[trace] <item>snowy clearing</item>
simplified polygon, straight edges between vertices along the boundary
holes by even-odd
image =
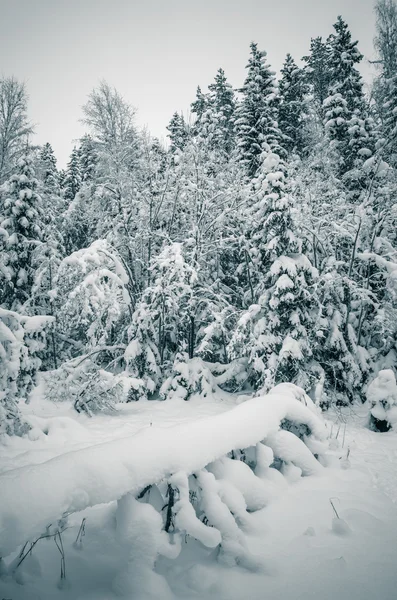
[[[373,600],[394,600],[397,577],[394,565],[397,560],[397,437],[395,433],[379,434],[363,428],[364,418],[357,414],[331,415],[327,430],[333,431],[322,475],[302,477],[294,465],[277,473],[263,507],[250,514],[236,507],[240,500],[236,496],[234,510],[241,513],[241,525],[250,554],[256,561],[249,569],[214,560],[217,542],[216,530],[201,525],[181,540],[182,550],[176,546],[162,546],[159,556],[155,550],[155,571],[146,571],[143,562],[137,579],[138,558],[148,543],[146,523],[150,529],[161,526],[160,516],[153,508],[159,501],[154,487],[148,504],[137,503],[123,509],[130,516],[120,524],[120,510],[114,501],[129,490],[138,491],[154,478],[159,480],[171,471],[198,469],[235,446],[247,447],[271,431],[266,442],[276,448],[277,417],[263,419],[271,405],[271,414],[293,412],[307,415],[319,438],[326,436],[316,415],[283,391],[284,398],[277,394],[236,404],[240,398],[225,394],[223,398],[204,400],[140,403],[122,406],[118,415],[89,418],[36,397],[29,409],[37,440],[12,439],[1,460],[0,514],[6,519],[6,527],[0,541],[7,554],[36,533],[63,511],[97,505],[70,516],[62,538],[66,561],[67,585],[58,590],[60,554],[52,541],[40,540],[17,572],[19,576],[0,579],[1,596],[15,600],[109,600],[122,596],[146,600],[155,598],[245,600],[260,600],[266,595],[277,600],[304,598]],[[210,468],[228,492],[228,481],[240,488],[247,506],[255,501],[255,488],[225,463],[216,463]],[[135,512],[138,508],[136,525],[129,525],[134,539],[140,540],[138,555],[128,545],[127,525]],[[125,563],[127,547],[135,570],[119,569]],[[81,544],[74,543],[84,517],[85,534]],[[182,503],[178,518],[189,527],[192,521],[182,510]],[[183,490],[183,477],[175,475],[174,482]],[[9,516],[14,514],[14,532],[10,530]],[[190,452],[179,452],[189,440]],[[49,434],[38,436],[39,427],[47,430]],[[231,466],[246,466],[238,461],[230,461]],[[222,423],[221,435],[213,436]],[[18,556],[14,551],[6,562]],[[199,461],[193,449],[200,450]]]

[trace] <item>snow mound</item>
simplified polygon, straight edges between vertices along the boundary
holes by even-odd
[[[304,442],[294,435],[277,437],[282,422],[287,421],[305,425],[310,437],[320,440],[327,439],[327,428],[321,416],[296,398],[296,389],[285,386],[266,396],[251,399],[222,414],[167,428],[150,427],[139,432],[135,436],[114,440],[63,454],[41,464],[13,469],[0,475],[0,556],[6,556],[25,541],[41,534],[48,524],[55,522],[64,514],[80,511],[88,507],[117,500],[129,492],[134,496],[146,487],[160,482],[181,471],[189,475],[196,473],[234,450],[254,447],[263,440],[272,447],[274,453],[281,451],[287,460],[296,460],[296,465],[306,473],[322,470],[321,466],[310,453]],[[240,493],[246,496],[246,503],[251,502],[245,483]],[[256,506],[265,500],[264,493],[262,499],[256,494]]]
[[[394,372],[390,369],[380,370],[378,375],[369,385],[366,393],[370,416],[370,424],[375,430],[385,431],[397,425],[397,386]]]

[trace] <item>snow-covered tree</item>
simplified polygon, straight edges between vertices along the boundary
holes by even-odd
[[[355,329],[349,319],[349,308],[346,297],[358,297],[354,290],[355,286],[349,280],[346,273],[341,272],[341,268],[337,261],[330,259],[319,279],[317,293],[320,310],[317,315],[314,327],[313,350],[315,358],[323,370],[325,375],[324,388],[325,394],[320,401],[326,406],[332,403],[345,404],[359,398],[362,390],[364,378],[369,365],[369,357],[364,348],[359,347]]]
[[[373,154],[374,146],[373,131],[374,127],[363,91],[363,84],[361,76],[356,66],[363,58],[357,47],[358,41],[353,42],[349,28],[345,21],[339,16],[334,26],[335,32],[329,37],[331,83],[328,97],[323,102],[325,128],[332,147],[336,151],[338,172],[345,180],[354,197],[358,197],[361,188],[365,188],[366,182],[360,169],[365,161]]]
[[[306,62],[304,70],[306,78],[311,90],[318,111],[320,111],[324,101],[328,96],[332,77],[330,67],[330,47],[328,43],[323,41],[321,37],[311,38],[310,50],[310,54],[302,58]]]
[[[63,195],[66,201],[69,203],[73,200],[80,189],[82,180],[81,175],[80,162],[78,149],[74,147],[69,160],[66,171],[65,176],[63,180]]]
[[[94,179],[96,170],[96,166],[98,159],[97,153],[94,141],[91,136],[87,134],[82,137],[80,141],[80,145],[78,150],[80,171],[81,179],[82,183],[86,182],[91,183]]]
[[[281,101],[279,111],[279,123],[280,129],[285,137],[284,146],[289,153],[294,152],[301,154],[304,148],[304,136],[305,106],[304,99],[307,88],[303,70],[299,69],[291,55],[288,54],[281,70],[281,77],[279,85]]]
[[[312,285],[317,275],[308,258],[302,253],[300,240],[295,233],[291,214],[292,200],[286,189],[286,168],[283,160],[268,147],[262,155],[263,161],[260,173],[255,183],[257,199],[250,212],[249,226],[252,250],[252,260],[259,274],[255,291],[256,303],[251,305],[242,315],[230,344],[231,357],[241,356],[248,352],[250,376],[254,388],[268,390],[279,382],[297,382],[306,389],[310,382],[310,365],[312,354],[309,333],[312,320],[311,310],[313,306]]]
[[[397,73],[397,6],[394,0],[377,0],[375,4],[375,13],[377,18],[376,23],[376,35],[374,41],[374,45],[379,57],[383,75],[386,81]]]
[[[18,402],[27,401],[29,394],[36,382],[36,376],[41,364],[39,356],[40,352],[45,346],[45,330],[51,319],[47,317],[27,317],[0,307],[0,435],[5,433],[11,435],[22,435],[28,431],[30,427],[23,419],[19,411]]]
[[[192,106],[192,112],[198,111],[200,106],[200,111],[197,115],[196,121],[192,132],[206,139],[210,148],[217,151],[220,155],[220,159],[224,159],[230,156],[234,147],[234,118],[236,102],[232,86],[228,83],[223,69],[219,69],[216,75],[213,83],[208,86],[209,92],[207,95],[202,95],[203,99],[199,104],[200,96]],[[199,103],[198,107],[195,103]]]
[[[128,320],[132,310],[133,299],[131,295],[130,277],[121,258],[115,250],[103,240],[97,240],[90,247],[79,250],[64,259],[59,266],[54,288],[55,301],[57,306],[57,318],[59,331],[67,338],[82,343],[86,351],[91,351],[97,348],[110,347],[123,339],[123,333],[128,325]]]
[[[209,94],[204,94],[202,91],[200,86],[198,86],[196,92],[196,96],[195,100],[191,104],[191,111],[195,117],[194,123],[192,127],[192,134],[196,135],[200,134],[204,114],[206,113],[209,106],[210,101]],[[174,118],[177,113],[175,113],[173,118]],[[169,130],[171,134],[171,130],[169,129]],[[170,124],[171,126],[172,120]]]
[[[173,115],[167,128],[169,132],[168,136],[170,139],[170,146],[171,152],[175,152],[179,150],[183,150],[188,138],[188,133],[187,128],[183,114],[179,114],[177,111]]]
[[[59,178],[56,164],[57,164],[56,158],[51,144],[47,142],[42,148],[40,154],[41,179],[44,189],[49,192],[51,191],[54,194],[59,194]]]
[[[33,252],[37,244],[43,239],[43,219],[42,200],[37,192],[38,182],[35,178],[32,166],[32,159],[27,155],[18,160],[17,170],[2,187],[0,191],[1,204],[0,209],[1,253],[2,258],[0,303],[6,308],[19,310],[30,298],[34,277],[34,271],[32,263]]]
[[[24,83],[19,82],[13,77],[0,77],[0,184],[2,184],[11,174],[15,168],[19,158],[26,152],[27,137],[34,131],[29,121],[27,115],[27,105],[28,97]]]
[[[246,79],[241,90],[242,99],[236,110],[235,122],[237,150],[238,156],[248,176],[252,179],[257,174],[261,164],[261,158],[263,147],[265,143],[277,154],[284,157],[283,144],[284,140],[277,122],[278,118],[279,96],[274,73],[267,61],[266,52],[259,50],[257,43],[251,43],[251,53],[247,67],[248,71]]]

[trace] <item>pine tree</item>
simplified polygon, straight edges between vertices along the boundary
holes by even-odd
[[[305,112],[304,97],[307,90],[303,70],[299,69],[291,55],[288,53],[281,72],[282,76],[279,84],[281,100],[279,112],[279,127],[285,137],[284,146],[289,153],[294,152],[301,154],[304,148],[304,133],[303,135]]]
[[[3,267],[0,274],[2,281],[0,288],[0,304],[9,309],[18,310],[30,299],[34,276],[34,271],[32,263],[35,246],[43,238],[43,221],[42,200],[37,192],[38,182],[34,176],[31,157],[27,155],[18,160],[18,170],[0,190],[1,207],[0,218],[0,228],[3,232],[2,241]]]
[[[235,125],[238,156],[249,178],[253,178],[257,173],[261,163],[262,146],[266,144],[276,153],[284,157],[283,144],[284,140],[277,123],[279,98],[275,76],[266,59],[266,53],[259,51],[256,43],[251,43],[251,55],[247,67],[248,73],[242,89],[243,98],[236,110],[236,116]]]
[[[81,172],[79,153],[76,147],[74,147],[69,162],[67,166],[65,177],[63,181],[63,194],[65,199],[70,202],[73,200],[80,189],[82,181]]]

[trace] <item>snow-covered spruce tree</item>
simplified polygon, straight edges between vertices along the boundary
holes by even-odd
[[[330,46],[330,52],[329,56],[331,76],[331,93],[340,93],[346,101],[349,112],[353,113],[356,109],[360,110],[362,107],[363,93],[363,87],[361,75],[355,66],[362,61],[363,56],[357,48],[358,42],[352,40],[351,33],[347,24],[339,15],[334,26],[335,33],[331,34],[328,42]]]
[[[37,191],[38,183],[34,176],[31,157],[26,155],[19,160],[16,173],[12,175],[9,181],[4,184],[0,190],[0,219],[2,266],[0,274],[0,305],[6,308],[19,311],[30,298],[34,277],[34,271],[32,263],[33,252],[37,244],[43,239],[43,220],[42,201]]]
[[[192,128],[192,135],[199,135],[201,131],[203,117],[209,108],[210,100],[209,94],[204,94],[202,91],[200,86],[198,86],[196,92],[196,96],[195,100],[191,104],[191,111],[194,116],[194,122]],[[177,114],[179,113],[175,113],[173,119]],[[172,131],[169,129],[170,133]]]
[[[251,55],[247,66],[248,74],[241,90],[242,100],[236,109],[235,120],[237,155],[244,168],[247,175],[251,179],[256,176],[261,165],[261,157],[264,143],[268,145],[272,151],[283,157],[285,153],[283,149],[283,136],[277,124],[278,117],[279,95],[274,73],[267,62],[266,52],[260,51],[256,43],[251,43]]]
[[[161,321],[158,314],[154,314],[151,309],[150,298],[144,294],[143,298],[138,304],[132,316],[132,321],[128,331],[128,336],[129,342],[124,354],[124,358],[126,365],[126,373],[141,382],[139,386],[131,389],[128,400],[132,401],[146,399],[157,391],[161,383],[161,369],[159,347],[161,332]]]
[[[170,139],[170,149],[172,153],[174,153],[179,150],[183,150],[188,138],[188,133],[187,126],[184,119],[183,114],[179,114],[178,112],[175,112],[171,119],[167,129],[169,132],[168,136]]]
[[[65,252],[65,256],[87,247],[93,242],[95,238],[101,237],[97,231],[95,231],[97,223],[101,221],[104,226],[104,221],[105,215],[99,211],[95,211],[96,208],[91,187],[87,185],[83,185],[61,216],[62,222],[62,234],[64,242]]]
[[[206,109],[205,113],[201,116],[201,125],[200,127],[202,136],[206,137],[211,148],[216,149],[222,158],[226,158],[230,156],[234,147],[234,118],[236,103],[233,89],[227,80],[223,69],[219,69],[215,77],[214,83],[208,86],[209,92]]]
[[[323,42],[321,37],[311,38],[310,54],[302,58],[306,63],[304,68],[305,76],[315,103],[317,108],[318,113],[321,113],[323,102],[328,96],[332,77],[330,69],[330,47],[327,42]]]
[[[262,155],[262,167],[255,184],[257,200],[250,210],[249,221],[252,261],[260,275],[254,292],[257,303],[250,306],[242,315],[232,339],[229,350],[232,357],[241,356],[247,353],[250,379],[255,390],[267,391],[279,382],[293,382],[307,389],[310,385],[310,366],[312,355],[309,338],[309,333],[312,322],[311,310],[313,306],[312,285],[317,275],[308,258],[301,251],[301,242],[295,233],[291,213],[292,200],[286,189],[286,167],[281,158],[266,146]]]
[[[44,189],[48,192],[58,196],[60,191],[58,170],[56,165],[57,163],[53,149],[50,143],[46,143],[42,148],[40,154],[41,179]]]
[[[51,317],[27,317],[0,307],[0,435],[5,433],[9,435],[22,435],[30,429],[29,425],[24,423],[19,410],[18,403],[22,401],[27,401],[29,393],[36,383],[36,375],[41,365],[41,361],[38,355],[46,345],[45,336],[45,328],[51,322]]]
[[[304,131],[305,111],[306,113],[304,98],[308,87],[305,81],[304,71],[298,67],[290,54],[288,54],[281,70],[281,78],[279,84],[281,102],[279,110],[279,127],[285,137],[284,146],[289,153],[295,152],[300,156],[304,149]]]
[[[81,177],[80,161],[78,149],[74,147],[69,160],[63,182],[63,196],[68,204],[73,200],[80,189],[82,180]]]
[[[313,353],[317,363],[321,366],[325,374],[324,389],[325,394],[320,401],[323,406],[328,406],[333,403],[343,405],[361,398],[363,383],[369,369],[370,363],[368,352],[362,347],[358,345],[356,331],[349,319],[349,307],[346,302],[346,288],[349,287],[349,296],[357,301],[359,297],[359,290],[343,271],[340,265],[334,258],[329,258],[318,280],[317,293],[320,308],[314,325],[313,348]]]
[[[363,91],[363,84],[361,76],[355,66],[362,60],[362,56],[357,47],[357,42],[352,42],[351,33],[345,21],[339,16],[337,21],[334,25],[335,33],[329,37],[331,83],[328,98],[323,102],[324,124],[331,146],[335,151],[335,157],[337,164],[337,174],[342,177],[353,200],[360,196],[360,191],[366,188],[367,180],[362,169],[363,164],[374,152],[374,126]]]
[[[81,179],[82,183],[91,183],[95,177],[96,167],[98,159],[97,153],[94,141],[91,135],[86,134],[81,138],[80,143],[78,150],[80,170]]]

